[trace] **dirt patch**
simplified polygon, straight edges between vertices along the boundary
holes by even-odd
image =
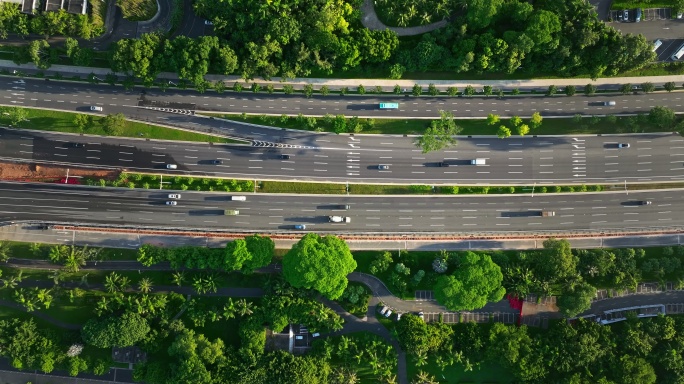
[[[0,162],[0,179],[7,180],[38,181],[55,181],[67,177],[67,170],[70,177],[76,178],[85,176],[89,177],[98,178],[115,179],[118,175],[119,171],[87,168],[75,168],[52,165]]]

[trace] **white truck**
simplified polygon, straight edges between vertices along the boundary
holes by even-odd
[[[479,158],[471,160],[471,164],[474,165],[485,165],[486,163],[486,159],[482,158]]]
[[[336,216],[329,216],[329,222],[338,223],[349,223],[351,222],[351,218],[350,217]]]

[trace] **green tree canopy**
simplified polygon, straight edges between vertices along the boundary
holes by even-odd
[[[84,341],[88,344],[99,348],[122,347],[131,346],[145,337],[150,330],[150,328],[146,320],[136,313],[130,312],[126,312],[120,316],[110,316],[101,320],[95,319],[91,319],[86,323],[81,331],[81,335]]]
[[[502,286],[503,275],[499,266],[493,262],[490,256],[485,254],[477,254],[473,252],[466,252],[458,262],[459,266],[452,276],[439,276],[434,288],[436,300],[450,310],[470,310],[481,308],[488,302],[495,302],[501,300],[505,294],[505,290]]]
[[[342,295],[347,285],[347,275],[355,270],[357,265],[346,243],[337,237],[333,236],[322,237],[313,233],[308,233],[283,257],[283,275],[288,282],[295,287],[300,288],[315,289],[328,299],[337,299]]]
[[[562,292],[557,299],[557,305],[563,315],[569,318],[588,310],[591,306],[591,301],[596,297],[596,288],[585,282],[581,282],[573,287]]]
[[[555,239],[551,238],[546,240],[543,244],[544,250],[536,254],[534,265],[535,276],[542,281],[550,282],[554,282],[577,274],[577,258],[573,254],[569,242],[564,239]]]
[[[419,137],[416,141],[416,145],[421,148],[423,153],[444,149],[456,144],[457,142],[455,136],[463,129],[457,126],[451,112],[444,111],[440,111],[441,120],[433,120],[422,136]]]

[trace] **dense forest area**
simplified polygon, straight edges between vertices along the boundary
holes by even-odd
[[[151,83],[162,71],[170,71],[202,88],[206,88],[204,77],[207,73],[241,75],[244,79],[280,77],[288,78],[314,76],[344,76],[347,71],[377,73],[397,79],[407,71],[415,73],[429,71],[478,74],[511,74],[522,68],[527,74],[565,76],[585,75],[595,78],[637,69],[656,59],[652,46],[643,36],[624,35],[598,19],[592,5],[583,0],[537,1],[472,0],[463,8],[462,2],[439,4],[453,8],[446,27],[418,36],[400,38],[391,30],[371,31],[361,25],[360,1],[322,0],[255,2],[245,1],[195,0],[195,12],[213,23],[213,35],[194,38],[183,36],[171,38],[162,34],[146,34],[137,39],[123,39],[110,46],[111,68]],[[6,3],[0,10],[0,37],[10,32],[21,34],[68,35],[89,38],[102,29],[94,22],[87,27],[88,18],[58,12],[29,17]],[[24,59],[38,56],[23,54]]]

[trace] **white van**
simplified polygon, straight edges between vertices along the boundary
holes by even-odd
[[[231,196],[230,199],[232,201],[246,201],[246,196]]]
[[[92,111],[97,111],[102,112],[103,110],[104,109],[100,106],[91,106],[90,109]]]
[[[482,158],[479,158],[471,160],[471,164],[474,165],[485,165],[486,163],[486,159]]]

